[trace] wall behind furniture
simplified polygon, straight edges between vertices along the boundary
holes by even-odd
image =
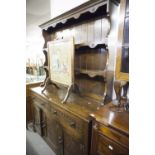
[[[26,0],[26,60],[27,66],[40,66],[44,60],[44,55],[42,51],[43,43],[44,45],[44,40],[42,36],[42,30],[37,26],[50,19],[51,19],[51,14],[50,9],[51,11],[50,4],[50,0]],[[27,75],[27,82],[32,81],[34,80],[33,76],[29,75]],[[36,75],[36,71],[35,69],[35,73]]]
[[[53,18],[67,11],[69,11],[69,10],[74,8],[90,0],[51,0],[51,17]]]

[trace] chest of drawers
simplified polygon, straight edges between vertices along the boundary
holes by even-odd
[[[93,114],[92,113],[92,118],[94,118],[93,122],[92,139],[91,155],[128,155],[129,153],[129,134],[128,130],[129,124],[129,116],[127,111],[121,113],[110,111],[110,106],[112,106],[112,104],[108,104],[97,112]]]

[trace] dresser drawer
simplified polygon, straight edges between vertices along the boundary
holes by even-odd
[[[50,106],[51,107],[49,103],[47,101],[43,100],[38,97],[34,96],[33,99],[33,103],[40,107],[41,108],[45,110],[50,110]]]
[[[101,124],[99,124],[98,127],[98,131],[107,137],[113,140],[121,145],[122,145],[127,148],[129,147],[129,140],[128,136],[120,133],[119,132],[105,126]]]
[[[67,133],[75,137],[77,138],[75,139],[83,139],[83,137],[87,131],[87,123],[82,120],[79,118],[71,114],[65,110],[59,108],[53,105],[52,105],[50,109],[51,117],[58,120],[62,126],[63,126]]]
[[[98,139],[97,154],[100,155],[129,155],[129,150],[116,143],[108,138],[104,136],[99,134],[98,137],[99,135]]]

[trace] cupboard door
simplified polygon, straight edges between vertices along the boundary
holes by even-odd
[[[33,117],[32,106],[32,101],[31,96],[26,96],[26,125],[28,129],[28,123],[32,122],[33,121]]]
[[[41,135],[42,137],[46,137],[47,135],[47,119],[46,114],[41,108],[41,114],[40,112],[41,116]]]
[[[33,105],[33,113],[34,117],[33,115],[34,119],[33,122],[34,126],[34,130],[41,136],[46,136],[46,115],[44,111],[38,106],[37,105]]]
[[[34,129],[39,135],[43,134],[41,132],[41,110],[38,106],[34,105],[33,108],[33,112],[34,120],[33,125],[34,123]]]
[[[56,119],[53,119],[49,114],[49,117],[48,115],[46,119],[47,131],[46,140],[49,145],[53,150],[56,154],[57,155],[63,155],[63,133],[61,125],[60,125]]]
[[[64,155],[85,155],[85,149],[84,144],[74,138],[70,135],[64,131]]]

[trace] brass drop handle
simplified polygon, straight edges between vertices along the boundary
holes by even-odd
[[[108,148],[111,150],[115,149],[112,147],[114,146],[109,145],[108,144]]]
[[[53,111],[53,114],[57,115],[57,111],[55,111],[57,110]]]
[[[43,123],[42,128],[45,128],[46,126],[46,124],[44,124]]]
[[[63,143],[63,140],[61,136],[59,136],[58,139],[58,143],[61,144]]]
[[[70,122],[70,126],[75,128],[76,127],[76,123],[74,122]]]

